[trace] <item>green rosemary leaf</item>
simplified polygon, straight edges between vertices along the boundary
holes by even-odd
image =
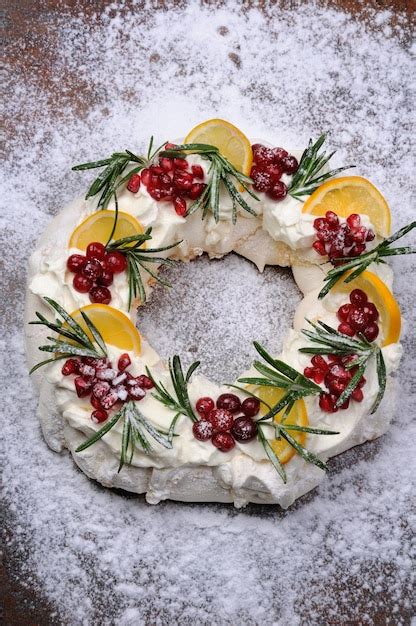
[[[199,366],[200,365],[200,361],[196,361],[189,367],[187,373],[186,372],[185,382],[188,383],[189,383],[190,379],[191,378],[193,374]]]
[[[176,436],[174,431],[175,431],[176,424],[181,414],[182,413],[177,413],[174,417],[170,425],[168,433],[168,440],[171,444],[173,440],[174,435],[175,436]]]
[[[376,355],[376,363],[378,379],[379,391],[374,404],[371,411],[371,414],[375,413],[378,408],[383,397],[385,392],[386,386],[386,379],[387,377],[386,372],[386,368],[384,359],[381,348],[379,349]]]
[[[276,382],[275,384],[274,380],[262,378],[248,377],[242,377],[238,379],[238,382],[240,382],[257,386],[265,386],[276,387]]]
[[[152,437],[156,441],[164,447],[168,449],[172,449],[172,443],[155,428],[151,424],[140,411],[137,406],[132,403],[128,403],[127,408],[129,419],[135,422],[136,428],[138,424],[144,428]]]
[[[106,345],[102,336],[98,330],[92,322],[84,311],[81,311],[81,314],[96,343],[102,352],[102,356],[107,356],[107,352]]]
[[[115,213],[112,229],[105,245],[106,249],[108,247],[112,239],[117,226],[119,211],[117,195],[118,194],[114,193],[115,203],[115,209],[114,213]]]
[[[83,329],[58,303],[48,297],[44,297],[44,300],[58,313],[73,330],[77,337],[81,338],[86,345],[93,349],[93,346],[89,338]]]
[[[71,356],[90,356],[94,358],[100,358],[101,355],[96,352],[95,350],[91,350],[83,347],[78,347],[72,344],[71,344],[49,338],[47,338],[56,342],[50,345],[39,346],[38,350],[45,352],[58,353],[62,353]]]
[[[340,434],[339,432],[317,428],[299,426],[294,424],[284,424],[284,430],[291,430],[313,434],[322,435],[336,435]]]
[[[99,440],[108,432],[113,428],[124,415],[124,406],[120,411],[115,414],[101,429],[97,431],[88,439],[84,443],[77,447],[75,451],[78,453],[86,449],[95,443]]]
[[[269,443],[260,426],[258,424],[258,437],[269,459],[278,473],[284,483],[286,484],[287,478],[285,470],[278,457],[273,450]]]
[[[305,448],[297,441],[287,432],[285,427],[281,427],[280,430],[281,437],[285,439],[296,451],[304,460],[317,466],[321,469],[325,471],[328,469],[327,465],[320,460],[317,456]]]
[[[100,160],[86,163],[71,167],[72,171],[81,171],[95,168],[102,167],[107,165],[111,163],[111,158],[107,158],[107,159]]]
[[[53,358],[45,360],[37,364],[30,369],[29,374],[30,375],[36,371],[36,370],[45,365],[49,363],[55,362],[59,360],[66,359],[68,355],[60,355]]]
[[[350,397],[352,393],[355,389],[361,377],[364,373],[366,368],[366,364],[362,364],[358,369],[351,379],[345,389],[341,394],[338,399],[335,406],[338,408]]]
[[[131,425],[129,420],[125,419],[123,424],[122,437],[121,449],[119,465],[118,469],[118,473],[120,472],[124,464],[125,464],[129,446],[131,433]],[[132,461],[132,456],[131,459]]]

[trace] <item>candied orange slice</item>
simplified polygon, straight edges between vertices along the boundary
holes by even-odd
[[[69,244],[69,248],[77,248],[85,251],[90,242],[99,242],[105,245],[108,241],[114,224],[115,212],[108,210],[100,210],[87,217],[82,223],[77,226],[70,237]],[[144,229],[140,222],[134,217],[127,213],[119,211],[116,227],[112,239],[115,240],[143,233]]]
[[[96,327],[102,336],[106,344],[114,346],[122,350],[131,351],[140,355],[141,349],[141,342],[140,335],[137,329],[131,321],[125,314],[110,306],[96,303],[84,306],[70,314],[75,320],[84,330],[88,336],[92,339],[91,333],[81,315],[82,310]],[[63,336],[60,339],[67,341]]]
[[[367,215],[379,236],[388,237],[391,231],[391,216],[390,209],[385,199],[378,189],[367,179],[357,176],[346,176],[330,180],[323,184],[307,199],[302,208],[302,212],[317,216],[323,216],[328,211],[333,211],[339,216],[345,218],[354,213]]]
[[[198,125],[191,130],[185,138],[184,143],[202,143],[212,145],[218,148],[224,157],[225,156],[236,169],[248,176],[250,173],[253,158],[251,145],[249,140],[237,127],[226,121],[221,119],[210,119]]]

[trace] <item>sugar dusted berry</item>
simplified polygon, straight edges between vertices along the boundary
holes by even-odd
[[[65,377],[66,376],[80,372],[79,371],[79,362],[77,359],[71,358],[66,361],[65,362],[62,368],[62,373]]]
[[[193,424],[192,428],[194,437],[200,441],[207,441],[212,438],[213,432],[213,427],[211,422],[205,419],[201,419]]]
[[[140,375],[135,378],[135,379],[137,383],[142,389],[146,389],[148,390],[153,388],[154,384],[152,380],[149,376],[144,375]]]
[[[132,193],[136,193],[139,191],[141,183],[141,179],[140,174],[136,173],[133,173],[129,179],[128,183],[127,184],[127,189]]]
[[[108,419],[108,414],[106,410],[102,409],[95,409],[91,414],[91,418],[94,423],[100,423]]]
[[[214,432],[228,432],[231,428],[233,424],[234,418],[231,412],[225,409],[218,408],[214,409],[209,413],[208,418],[211,423],[213,427]]]

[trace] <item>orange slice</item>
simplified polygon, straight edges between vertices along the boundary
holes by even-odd
[[[251,145],[249,139],[236,127],[227,121],[220,119],[210,119],[198,125],[191,130],[185,138],[184,143],[203,143],[212,145],[218,148],[224,157],[225,156],[237,170],[248,176],[250,173],[253,158]]]
[[[83,329],[92,340],[91,334],[86,325],[84,320],[81,315],[81,311],[85,312],[91,321],[96,327],[102,336],[106,344],[114,346],[122,350],[131,351],[140,355],[141,349],[141,342],[140,335],[137,329],[127,316],[118,310],[110,306],[102,304],[91,304],[83,307],[70,314]],[[63,336],[59,338],[68,341]]]
[[[391,292],[383,281],[375,274],[366,270],[355,279],[348,283],[343,282],[343,276],[333,288],[333,293],[344,293],[349,295],[353,289],[361,289],[366,293],[370,301],[374,303],[378,310],[380,315],[380,323],[383,333],[382,347],[398,341],[400,337],[401,327],[401,317],[399,305]]]
[[[347,176],[330,180],[320,186],[306,201],[303,206],[302,212],[322,217],[329,210],[334,212],[339,216],[345,218],[354,213],[367,215],[379,235],[383,237],[388,237],[391,231],[391,216],[389,207],[385,199],[378,189],[367,179],[357,176]]]
[[[305,404],[303,399],[299,399],[295,403],[287,418],[284,420],[286,424],[292,424],[305,427],[309,425],[308,417]],[[282,464],[287,463],[296,453],[294,448],[282,438],[281,440],[275,439],[269,441],[270,445]],[[280,400],[284,393],[284,390],[272,387],[259,386],[254,388],[253,392],[262,400],[272,407]],[[305,445],[306,433],[292,430],[290,433],[295,440],[302,445]],[[274,417],[275,421],[280,423],[283,417],[285,408]],[[261,403],[261,414],[265,414],[268,410],[266,406]]]
[[[94,213],[88,217],[80,224],[75,229],[70,237],[69,244],[69,248],[77,248],[85,251],[89,243],[94,242],[99,242],[105,245],[107,243],[113,227],[114,222],[115,212],[108,210],[102,210]],[[119,211],[118,218],[115,231],[112,238],[115,240],[143,233],[144,231],[143,227],[137,219],[131,215],[127,213]]]

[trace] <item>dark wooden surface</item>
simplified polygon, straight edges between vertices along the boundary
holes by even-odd
[[[83,85],[81,90],[76,76],[65,76],[68,88],[63,95],[59,90],[59,83],[53,80],[53,58],[59,51],[54,45],[54,29],[50,27],[56,12],[65,10],[74,13],[81,8],[85,15],[96,13],[110,3],[104,0],[64,0],[60,2],[56,0],[6,0],[0,3],[0,25],[2,41],[5,45],[8,60],[17,76],[29,77],[32,82],[49,95],[49,99],[58,114],[62,104],[70,102],[73,112],[83,117],[96,102],[97,94],[90,92],[88,85]],[[19,574],[22,556],[17,556],[13,542],[13,517],[3,507],[0,511],[0,522],[2,530],[2,550],[0,556],[0,623],[7,625],[39,626],[64,623],[61,617],[57,616],[54,608],[34,588],[30,581],[22,580]],[[414,0],[373,0],[360,2],[356,0],[334,0],[321,4],[346,10],[359,20],[365,18],[370,7],[380,10],[392,9],[406,13],[409,23],[409,34],[411,21],[415,17],[416,4]],[[17,116],[6,120],[6,140],[8,133],[13,134],[13,129],[20,121]],[[373,624],[386,624],[385,618],[379,614],[373,616]],[[281,6],[287,8],[294,6],[295,1],[280,1]],[[158,10],[163,11],[163,2],[158,2]],[[259,3],[267,8],[267,2]],[[410,616],[403,616],[405,620]]]

